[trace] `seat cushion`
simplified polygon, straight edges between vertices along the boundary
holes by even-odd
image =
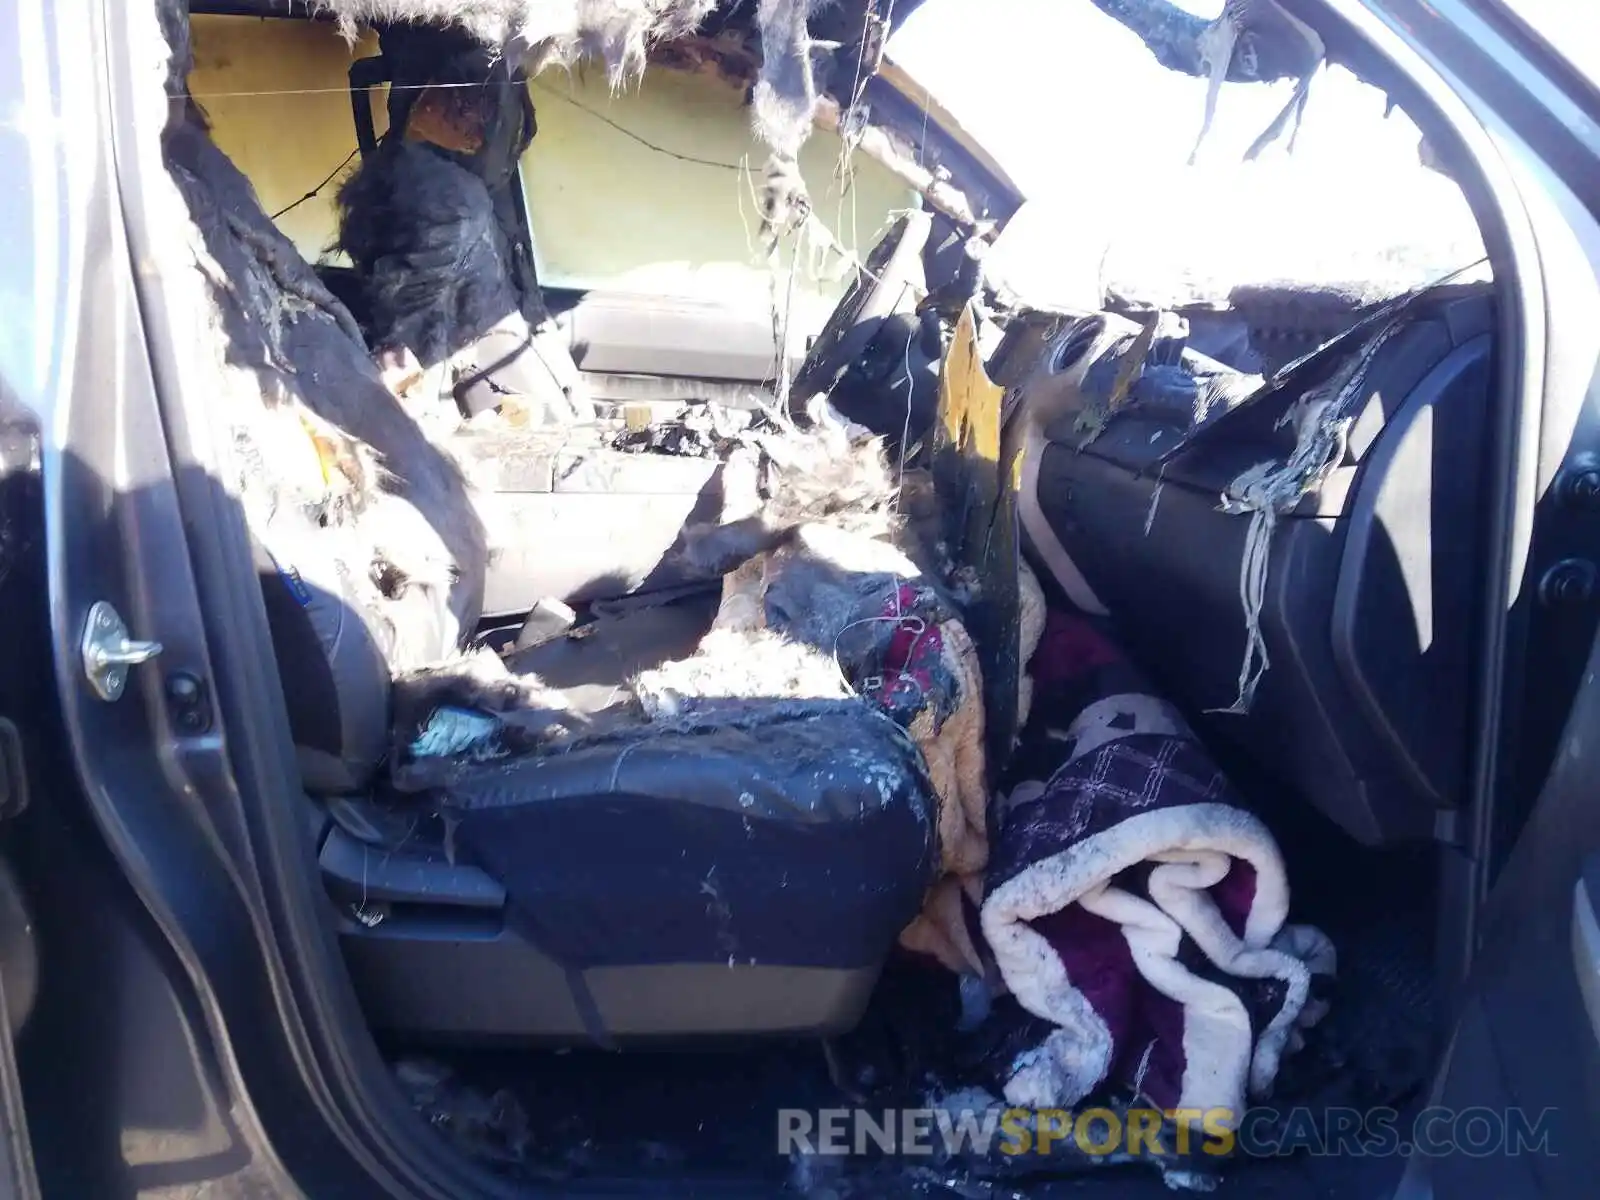
[[[509,915],[540,950],[571,968],[660,963],[715,963],[854,968],[878,965],[919,908],[937,862],[931,795],[919,753],[898,725],[860,702],[793,716],[781,711],[715,729],[640,727],[556,754],[479,764],[457,774],[440,799],[457,824],[457,847],[507,888]]]
[[[510,663],[528,684],[536,673],[540,690],[498,716],[457,707],[472,702],[447,682],[398,714],[391,777],[403,791],[423,791],[452,828],[455,850],[506,888],[508,918],[543,953],[571,970],[631,964],[742,962],[845,970],[878,965],[920,906],[938,857],[934,796],[922,755],[906,732],[874,704],[852,695],[829,699],[747,698],[702,715],[648,719],[629,685],[641,672],[694,651],[717,612],[717,592],[702,590],[655,603],[632,599],[564,636],[514,655]],[[444,730],[477,729],[441,753]],[[537,730],[545,716],[562,726],[553,741]]]
[[[647,724],[628,698],[627,679],[694,650],[717,608],[714,590],[658,604],[632,597],[570,635],[516,654],[509,664],[556,691],[577,734],[566,749],[525,756],[409,760],[397,755],[397,783],[427,775],[426,820],[407,810],[399,839],[375,844],[367,831],[324,843],[322,865],[331,893],[366,919],[341,924],[345,948],[369,1017],[385,1027],[420,1034],[628,1045],[734,1035],[830,1036],[853,1027],[899,931],[917,914],[937,865],[932,793],[919,752],[897,725],[859,700],[799,705],[763,701],[717,729],[685,722]]]

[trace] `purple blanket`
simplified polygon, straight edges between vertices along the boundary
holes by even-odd
[[[1022,778],[1000,802],[981,915],[982,930],[1006,984],[1024,1008],[1059,1027],[1012,1062],[1005,1093],[1013,1105],[1070,1107],[1103,1087],[1119,1087],[1164,1110],[1233,1111],[1269,1091],[1282,1056],[1326,1007],[1311,998],[1311,976],[1334,971],[1333,947],[1317,929],[1286,925],[1289,891],[1280,852],[1264,824],[1244,804],[1172,707],[1155,696],[1090,621],[1053,612],[1032,665],[1035,719],[1018,756]]]

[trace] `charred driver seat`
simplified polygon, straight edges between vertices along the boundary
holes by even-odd
[[[919,909],[935,863],[929,793],[918,752],[890,719],[858,709],[785,718],[779,709],[745,727],[631,727],[616,739],[543,756],[462,763],[434,793],[386,805],[367,798],[386,784],[379,761],[389,743],[390,683],[381,656],[366,644],[366,628],[332,594],[294,595],[281,570],[262,575],[295,726],[310,787],[325,786],[316,814],[319,859],[353,978],[370,1020],[380,1027],[419,1034],[625,1043],[690,1036],[838,1032],[857,1021],[891,944]],[[514,656],[513,669],[534,672],[597,727],[620,714],[626,681],[641,669],[690,653],[712,619],[714,595],[598,615],[579,632]],[[362,792],[336,796],[315,776],[316,763],[337,763],[336,781],[373,780]],[[327,637],[331,605],[344,636]]]
[[[801,710],[755,701],[738,721],[651,724],[629,707],[627,681],[644,666],[691,652],[709,624],[714,596],[614,605],[570,635],[526,651],[513,665],[560,689],[568,710],[610,734],[576,739],[557,753],[449,758],[435,786],[402,792],[394,786],[395,679],[407,669],[455,655],[459,630],[471,634],[483,613],[489,554],[460,476],[386,391],[349,315],[264,214],[244,178],[210,140],[194,112],[166,133],[166,159],[215,268],[200,269],[222,337],[214,402],[239,432],[292,401],[372,447],[388,468],[381,489],[419,512],[449,547],[457,570],[444,598],[421,586],[379,599],[354,564],[378,561],[361,524],[258,503],[286,468],[270,452],[238,466],[262,593],[305,791],[319,860],[355,985],[374,1026],[413,1034],[621,1043],[700,1036],[829,1033],[855,1023],[897,934],[917,915],[937,864],[931,794],[918,750],[892,720],[859,704]]]

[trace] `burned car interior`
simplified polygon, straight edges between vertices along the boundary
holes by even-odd
[[[999,166],[898,84],[884,41],[911,4],[651,0],[648,4],[335,0],[298,5],[162,1],[172,60],[164,160],[193,226],[188,237],[215,344],[192,349],[212,373],[229,477],[247,525],[304,792],[303,815],[355,994],[419,1112],[464,1152],[512,1178],[541,1184],[709,1163],[821,1194],[864,1165],[774,1158],[753,1109],[863,1102],[1238,1109],[1263,1096],[1308,1105],[1407,1102],[1423,1085],[1434,1033],[1432,835],[1464,788],[1477,523],[1494,352],[1494,283],[1462,272],[1350,301],[1309,286],[1183,311],[1105,299],[1098,311],[1033,307],[984,273],[984,255],[1022,199]],[[544,114],[538,72],[586,58],[620,89],[641,72],[710,73],[741,88],[749,109],[757,263],[773,272],[773,309],[727,318],[692,300],[547,285],[522,178]],[[349,168],[324,184],[338,227],[315,264],[264,209],[188,79],[192,42],[212,17],[321,22],[359,41],[348,72]],[[871,156],[906,195],[818,328],[783,329],[780,247],[815,215],[799,149],[809,136]],[[1292,127],[1324,42],[1299,21],[1245,25],[1232,4],[1215,22],[1183,23],[1193,74],[1221,87],[1243,43],[1259,76],[1302,80],[1267,139]],[[1106,1165],[1085,1157],[939,1164],[948,1178],[1021,1180]],[[1230,1166],[1198,1157],[1160,1163],[1169,1186],[1207,1188]]]

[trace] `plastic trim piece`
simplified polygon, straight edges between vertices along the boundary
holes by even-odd
[[[1432,414],[1436,438],[1444,435],[1439,426],[1454,419],[1444,403],[1451,388],[1492,354],[1492,336],[1484,333],[1451,351],[1414,386],[1388,421],[1362,465],[1364,479],[1353,495],[1331,612],[1330,632],[1333,660],[1370,727],[1386,744],[1414,786],[1440,803],[1454,803],[1459,797],[1440,794],[1440,764],[1418,756],[1428,748],[1416,745],[1396,727],[1393,713],[1374,686],[1370,661],[1364,662],[1361,649],[1362,599],[1373,579],[1380,551],[1374,544],[1386,532],[1381,508],[1390,497],[1386,486],[1398,460],[1409,446],[1408,437]],[[1402,547],[1393,547],[1410,592],[1413,572],[1421,570],[1427,574],[1425,594],[1420,599],[1428,610],[1416,616],[1431,628],[1435,608],[1434,536],[1429,512],[1428,551],[1425,562],[1405,561]],[[1418,632],[1423,651],[1433,638],[1430,628]],[[1429,499],[1433,500],[1435,481],[1429,487]]]
[[[319,863],[331,892],[336,889],[362,901],[384,902],[500,911],[505,905],[506,889],[476,867],[453,864],[415,852],[392,851],[363,844],[335,825],[331,828],[319,854]]]

